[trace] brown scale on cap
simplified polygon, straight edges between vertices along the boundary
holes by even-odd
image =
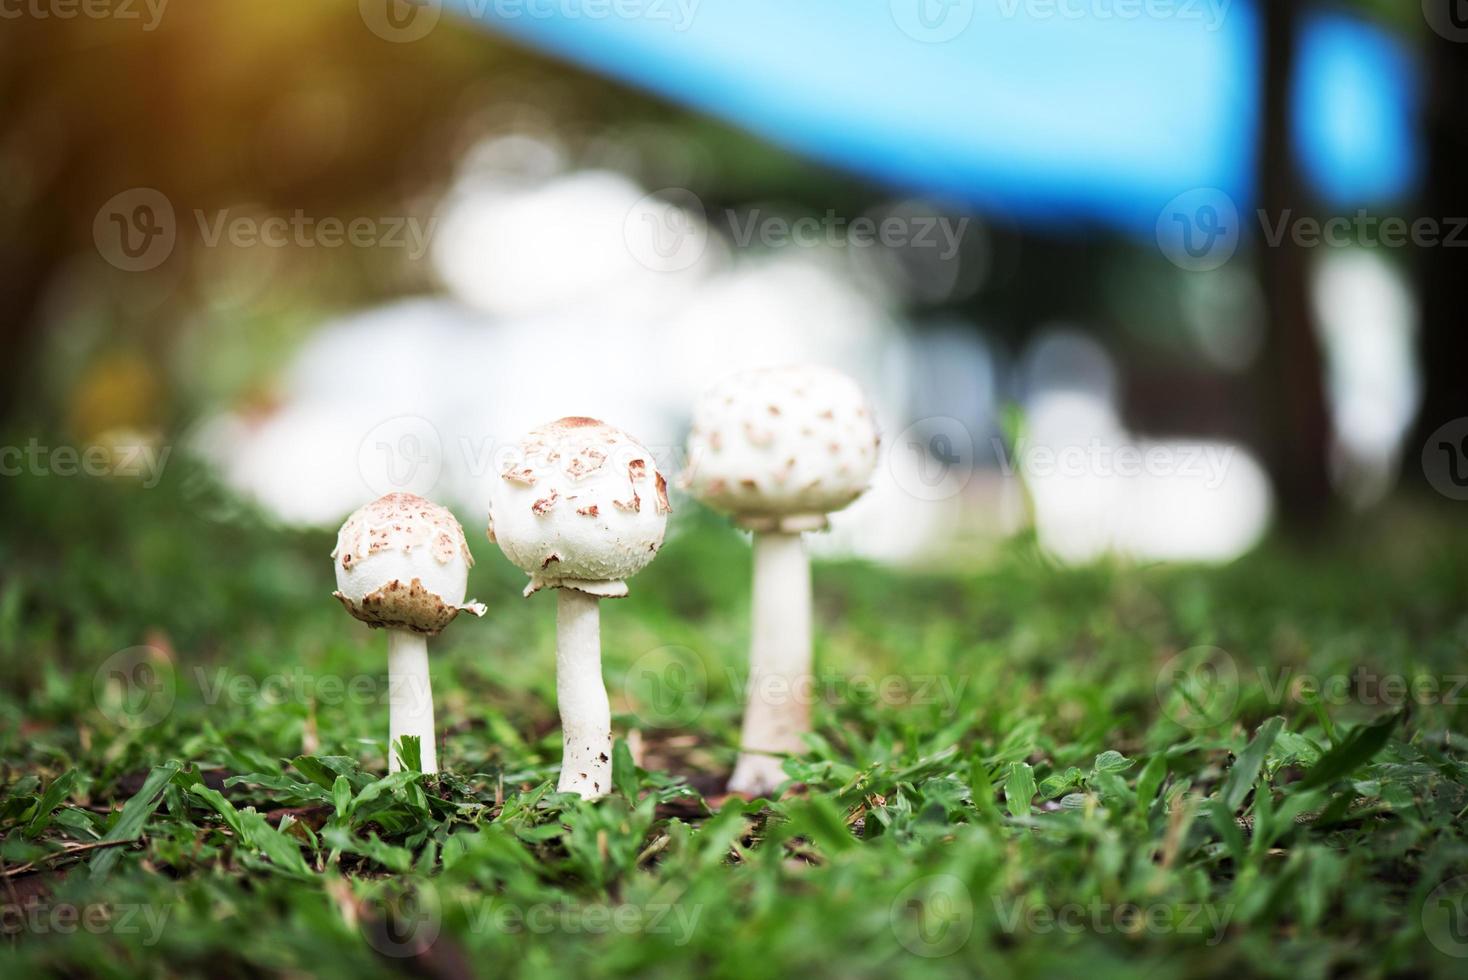
[[[343,570],[350,570],[353,565],[377,553],[396,547],[408,553],[417,545],[429,546],[436,560],[445,565],[453,559],[457,549],[469,567],[474,563],[461,528],[447,509],[411,493],[395,492],[379,498],[353,514],[339,531],[337,545],[330,557],[340,560]]]
[[[760,429],[751,422],[746,421],[743,426],[746,438],[751,445],[762,448],[768,446],[774,441],[775,435],[771,429]]]
[[[662,514],[669,514],[672,510],[668,497],[666,480],[659,471],[655,475],[655,484],[657,500],[657,513]]]
[[[613,504],[620,510],[632,512],[640,512],[641,500],[640,496],[634,488],[630,501],[613,500]]]
[[[597,505],[593,504],[588,506],[575,509],[576,513],[581,516],[592,517],[597,517],[599,513],[599,509]]]
[[[538,516],[543,516],[549,513],[558,501],[559,497],[558,493],[554,489],[547,497],[536,500],[532,505],[532,511]]]
[[[566,467],[566,472],[573,480],[577,480],[601,468],[607,458],[606,453],[594,448],[586,448],[574,456]]]
[[[560,419],[545,426],[546,429],[570,429],[596,427],[604,426],[604,422],[590,417],[570,416]]]
[[[373,628],[404,629],[430,636],[440,633],[460,612],[459,608],[447,604],[437,595],[425,588],[420,579],[415,578],[406,586],[399,580],[394,580],[364,597],[360,606],[355,606],[350,599],[338,591],[332,593],[353,617]]]

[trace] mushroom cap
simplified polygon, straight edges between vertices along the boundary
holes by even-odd
[[[872,410],[858,384],[844,374],[822,366],[809,365],[746,371],[730,376],[709,389],[696,404],[688,445],[688,466],[681,483],[710,508],[730,514],[750,529],[794,532],[825,528],[827,514],[847,506],[865,491],[876,466],[880,439]]]
[[[623,432],[596,419],[570,416],[531,431],[502,464],[492,484],[488,536],[531,580],[525,595],[547,587],[567,587],[606,597],[626,595],[626,579],[648,565],[662,544],[669,510],[666,482],[650,452]]]
[[[430,635],[438,634],[461,610],[483,615],[483,604],[465,602],[468,570],[473,563],[461,525],[446,508],[411,493],[390,493],[360,508],[344,522],[332,553],[338,590],[334,593],[351,615],[375,628],[403,629]]]

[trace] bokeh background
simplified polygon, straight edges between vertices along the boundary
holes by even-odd
[[[1349,534],[1353,523],[1415,493],[1418,508],[1468,493],[1461,285],[1467,26],[1452,4],[913,0],[620,0],[402,0],[71,4],[38,0],[8,9],[0,29],[0,281],[6,474],[88,468],[146,485],[170,466],[200,466],[231,494],[212,514],[328,528],[369,497],[398,488],[438,497],[481,524],[495,451],[530,426],[564,414],[600,415],[640,437],[676,472],[691,399],[712,379],[740,367],[813,360],[848,370],[870,390],[888,438],[874,487],[819,547],[894,563],[981,561],[989,543],[1028,529],[1058,559],[1230,560],[1271,532]]]

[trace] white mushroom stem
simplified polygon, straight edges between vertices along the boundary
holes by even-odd
[[[729,784],[729,791],[754,796],[771,794],[788,778],[783,770],[781,755],[804,752],[803,734],[810,730],[812,683],[810,562],[801,536],[797,533],[762,531],[753,535],[753,604],[750,677],[741,737],[741,752]]]
[[[596,799],[606,795],[612,787],[612,756],[610,706],[602,677],[598,597],[573,588],[562,588],[558,590],[557,641],[557,696],[563,736],[563,761],[557,789],[562,792],[574,792],[587,799]]]
[[[421,770],[426,773],[437,773],[434,714],[426,639],[425,635],[402,629],[389,629],[388,635],[390,736],[389,747],[389,772],[397,772],[403,768],[398,755],[398,742],[404,736],[418,736],[420,743]]]

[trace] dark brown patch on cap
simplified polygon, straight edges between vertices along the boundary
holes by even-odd
[[[417,577],[405,587],[396,579],[364,597],[360,606],[354,605],[350,599],[338,591],[333,593],[351,615],[372,628],[404,629],[426,635],[436,635],[458,615],[459,608],[446,603],[436,594],[426,589]]]

